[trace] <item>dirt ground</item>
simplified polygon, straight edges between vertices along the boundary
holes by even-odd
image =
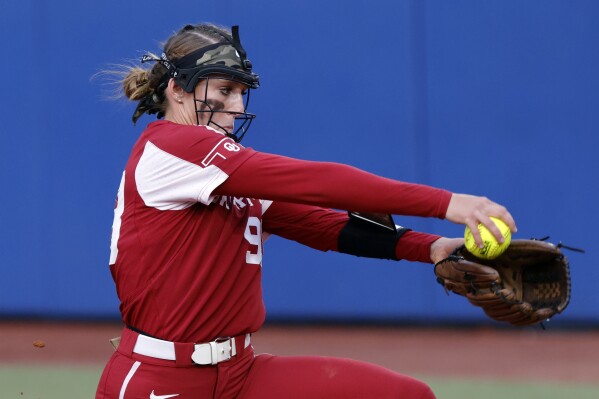
[[[497,329],[476,327],[467,329],[399,327],[268,325],[251,337],[257,353],[269,353],[281,355],[316,355],[346,357],[372,362],[405,374],[441,377],[461,377],[518,380],[547,380],[563,382],[599,384],[599,331],[544,331],[540,329]],[[103,365],[112,352],[108,339],[120,335],[121,325],[113,323],[74,323],[6,322],[0,322],[0,365],[12,364]]]

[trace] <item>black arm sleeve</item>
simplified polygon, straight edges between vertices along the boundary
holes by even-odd
[[[338,242],[338,252],[364,257],[395,260],[399,260],[396,255],[396,250],[397,244],[402,235],[410,229],[402,228],[398,228],[395,232],[365,220],[353,218],[350,219],[340,232]]]

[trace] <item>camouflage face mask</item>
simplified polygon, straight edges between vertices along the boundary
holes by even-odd
[[[245,84],[248,88],[255,89],[259,87],[259,76],[252,72],[252,64],[247,58],[246,53],[241,44],[239,39],[238,26],[232,27],[232,38],[224,37],[225,41],[217,43],[204,47],[193,52],[174,62],[170,62],[163,52],[161,63],[167,67],[169,76],[175,79],[175,82],[187,92],[191,93],[201,78],[216,75],[220,75]]]

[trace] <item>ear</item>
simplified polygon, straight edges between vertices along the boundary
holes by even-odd
[[[174,79],[170,78],[167,87],[165,91],[168,99],[171,104],[182,103],[184,98],[187,93],[176,83]]]

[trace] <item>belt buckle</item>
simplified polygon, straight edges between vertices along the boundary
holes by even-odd
[[[227,361],[236,355],[235,337],[227,337],[225,338],[217,338],[213,341],[209,343],[213,354],[212,364],[215,364],[221,361]],[[227,342],[229,344],[229,348],[226,347]],[[218,358],[220,354],[220,360]],[[216,355],[216,361],[215,358],[215,353]]]
[[[232,356],[236,356],[235,338],[218,338],[213,341],[206,343],[195,345],[195,349],[191,356],[194,363],[202,365],[209,365],[207,364],[215,365],[221,362],[230,360]],[[227,348],[227,342],[229,345]]]

